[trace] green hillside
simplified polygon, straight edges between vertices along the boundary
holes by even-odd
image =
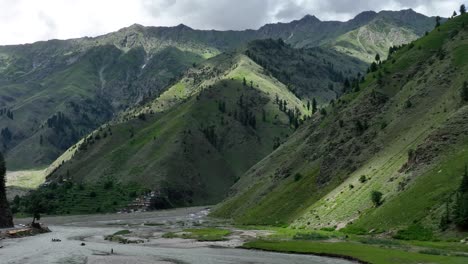
[[[410,226],[437,231],[449,200],[449,208],[453,206],[456,191],[461,181],[464,167],[468,159],[467,146],[467,106],[461,95],[462,87],[466,81],[468,36],[468,14],[450,20],[424,37],[402,47],[361,81],[358,91],[350,92],[325,109],[328,114],[314,115],[312,120],[303,125],[290,139],[274,152],[251,168],[232,188],[230,197],[217,207],[212,215],[232,218],[243,224],[286,224],[296,228],[315,228],[332,227],[364,232],[371,230],[375,232],[394,231]],[[383,193],[383,204],[377,207],[372,204],[371,194],[374,190]]]
[[[244,53],[261,66],[270,74],[286,85],[291,91],[305,102],[315,99],[321,104],[326,104],[330,101],[335,99],[343,93],[342,85],[346,78],[365,72],[367,64],[355,58],[331,50],[318,47],[295,49],[281,41],[261,40],[257,40],[249,43]]]
[[[134,186],[141,191],[152,190],[160,194],[161,200],[158,205],[161,208],[192,205],[213,204],[224,198],[231,185],[249,168],[269,153],[292,133],[296,125],[295,120],[300,121],[308,112],[301,101],[279,81],[264,73],[263,69],[242,53],[226,53],[213,58],[188,71],[182,79],[171,87],[153,102],[135,112],[129,112],[118,122],[103,126],[70,149],[51,166],[46,187],[40,188],[36,195],[44,194],[46,199],[52,185],[67,186],[63,183],[83,184],[86,193],[95,186],[105,185],[108,180],[122,186]],[[90,200],[83,200],[74,207],[66,197],[59,203],[52,199],[51,204],[58,205],[47,213],[80,212]],[[109,210],[115,210],[117,206],[100,206]],[[277,100],[281,100],[286,109],[280,109]],[[113,189],[102,191],[107,198]],[[110,202],[100,201],[99,206]],[[94,207],[89,206],[90,212],[94,212]],[[69,210],[62,209],[65,204]]]

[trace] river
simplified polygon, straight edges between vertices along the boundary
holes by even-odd
[[[281,264],[287,263],[296,264],[348,264],[353,262],[337,259],[308,255],[300,255],[276,253],[239,249],[234,247],[242,244],[243,240],[256,236],[263,231],[234,231],[229,241],[217,242],[200,242],[184,239],[165,239],[160,236],[169,231],[177,231],[195,225],[221,225],[205,216],[209,210],[205,208],[184,208],[179,209],[155,212],[124,214],[117,214],[82,216],[53,217],[41,219],[41,222],[47,223],[52,232],[36,236],[16,239],[7,239],[0,242],[3,247],[0,251],[0,263],[17,264],[44,264],[48,263],[91,264],[98,263],[121,264],[173,263],[180,264],[184,263],[205,264],[223,263],[242,264],[262,263]],[[135,239],[141,239],[146,242],[139,244],[120,244],[104,240],[104,237],[124,229],[130,230]],[[23,223],[27,220],[18,219],[16,223]],[[62,242],[52,242],[53,238],[60,239]]]

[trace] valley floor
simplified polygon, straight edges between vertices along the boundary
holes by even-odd
[[[48,224],[52,232],[36,236],[16,239],[9,239],[1,241],[0,256],[0,263],[16,264],[39,263],[167,263],[279,263],[311,264],[316,263],[343,264],[352,262],[344,260],[308,255],[299,255],[248,250],[235,248],[244,242],[261,235],[268,235],[268,231],[242,230],[232,229],[226,240],[201,242],[193,239],[173,238],[161,238],[165,234],[179,232],[188,228],[195,228],[219,226],[226,224],[206,217],[208,210],[204,208],[186,208],[181,209],[135,214],[119,214],[80,216],[70,216],[45,218],[40,221]],[[113,235],[130,243],[126,244],[105,240],[105,236]],[[27,223],[28,219],[17,219],[16,224]],[[53,238],[62,240],[60,242],[52,242]],[[137,244],[131,242],[142,242]]]

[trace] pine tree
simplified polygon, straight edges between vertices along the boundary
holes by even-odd
[[[466,13],[466,8],[464,4],[463,3],[460,7],[460,14],[462,15]]]
[[[441,20],[440,16],[436,16],[436,27],[435,25],[436,28],[440,26],[440,22]]]
[[[461,91],[461,98],[463,102],[468,102],[468,83],[466,80],[463,84]]]
[[[457,192],[456,203],[454,213],[454,221],[456,225],[460,228],[464,229],[468,229],[468,175],[467,166],[465,166],[464,176],[463,176],[458,193]]]
[[[375,61],[380,62],[380,55],[377,53],[375,57]]]
[[[316,113],[317,109],[317,102],[315,98],[313,98],[312,103],[312,114]]]
[[[344,89],[343,87],[344,92],[347,92],[349,89],[351,85],[348,79],[346,78],[343,85]]]
[[[461,183],[459,191],[462,193],[468,193],[468,172],[467,167],[465,164],[465,169],[463,178],[462,179],[462,183]]]
[[[13,222],[12,217],[11,210],[10,210],[6,195],[6,166],[4,158],[2,154],[0,152],[0,228],[11,227],[13,226]]]
[[[443,231],[447,230],[451,222],[450,217],[450,213],[449,202],[450,202],[449,199],[446,203],[446,209],[444,214],[442,215],[441,220],[439,226],[439,228]]]

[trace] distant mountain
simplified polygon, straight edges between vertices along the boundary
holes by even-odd
[[[234,219],[237,223],[251,224],[289,225],[295,228],[346,228],[348,232],[361,234],[376,233],[392,234],[409,226],[435,231],[456,230],[452,220],[456,219],[451,208],[456,208],[457,201],[467,201],[460,188],[468,157],[468,88],[466,72],[468,68],[468,27],[468,14],[450,20],[424,37],[400,48],[362,80],[351,84],[353,88],[306,123],[275,151],[251,168],[232,188],[230,197],[215,209],[213,215]],[[381,205],[371,199],[372,192],[380,192],[383,196]]]
[[[366,12],[347,22],[323,22],[312,16],[288,23],[269,24],[257,30],[233,31],[195,30],[183,25],[172,27],[146,27],[134,25],[109,34],[97,37],[66,40],[54,40],[24,45],[0,46],[0,151],[5,152],[10,169],[21,169],[47,166],[66,149],[93,130],[128,109],[155,98],[177,81],[188,68],[218,54],[241,47],[255,39],[280,38],[297,48],[322,46],[343,52],[369,62],[377,51],[384,57],[390,46],[408,42],[432,28],[434,20],[410,10],[395,12]],[[322,102],[329,100],[339,91],[336,77],[332,81],[333,89],[325,94],[314,94],[315,88],[323,92],[323,87],[329,85],[329,80],[319,80],[314,84],[294,80],[305,102],[313,97],[322,98]],[[352,64],[341,67],[339,56],[332,55],[338,60],[331,63],[336,67],[335,72],[354,67],[356,62],[348,60]],[[391,30],[393,34],[385,35],[384,30]],[[327,70],[321,66],[320,72]],[[269,70],[278,72],[278,68]],[[287,80],[281,79],[288,85]],[[354,45],[357,40],[360,44]]]

